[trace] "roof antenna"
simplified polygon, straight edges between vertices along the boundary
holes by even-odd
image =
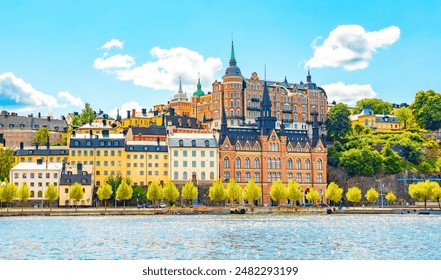
[[[264,64],[264,79],[266,82],[266,64]]]

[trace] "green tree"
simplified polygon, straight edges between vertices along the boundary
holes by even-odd
[[[288,182],[287,191],[287,197],[293,204],[301,199],[303,195],[303,193],[299,186],[298,182],[296,182],[292,179]]]
[[[161,187],[157,181],[153,180],[149,185],[147,191],[147,199],[151,201],[155,204],[157,204],[161,199],[162,201],[163,195],[162,189]]]
[[[21,207],[23,212],[23,206],[24,202],[28,201],[28,198],[29,200],[31,194],[30,189],[27,185],[28,184],[24,183],[19,187],[18,186],[17,193],[17,197],[20,202],[21,202]]]
[[[69,198],[76,201],[76,211],[78,208],[78,204],[80,200],[84,198],[84,193],[82,185],[78,182],[75,182],[71,187],[68,194]]]
[[[311,187],[306,195],[306,199],[314,204],[320,200],[320,196],[319,192],[312,187]]]
[[[277,205],[281,206],[280,205],[281,200],[286,199],[287,197],[287,190],[280,179],[278,180],[273,182],[271,186],[270,192],[270,196],[272,199],[272,200],[276,201]]]
[[[71,120],[72,126],[81,126],[82,124],[81,119],[79,115],[74,115],[72,118],[72,122]]]
[[[136,187],[138,188],[133,189],[132,200],[136,200],[139,205],[140,200],[141,201],[145,201],[147,198],[147,190],[140,186]]]
[[[112,186],[110,184],[106,183],[102,184],[97,190],[98,199],[101,201],[103,201],[104,199],[105,210],[107,210],[106,201],[107,200],[110,198],[113,192],[112,190]]]
[[[252,209],[253,210],[254,209],[255,201],[261,198],[262,196],[262,192],[261,190],[254,181],[255,180],[251,179],[250,180],[245,187],[244,192],[244,197],[248,202],[249,206],[251,203]]]
[[[86,102],[85,107],[80,115],[80,120],[82,124],[89,123],[89,122],[94,120],[95,119],[95,115],[94,111],[91,107],[89,103],[87,103]]]
[[[179,191],[174,183],[169,179],[165,182],[163,189],[163,197],[169,202],[169,206],[172,206],[176,201],[179,197],[180,195]]]
[[[354,175],[354,174],[371,176],[381,171],[383,167],[383,159],[378,151],[370,147],[364,147],[360,150],[355,148],[343,152],[340,159],[340,165],[343,166],[350,175]]]
[[[58,199],[59,195],[58,191],[56,186],[52,184],[49,184],[44,193],[44,198],[48,200],[49,202],[50,212],[52,208],[52,201],[54,201]]]
[[[325,192],[325,196],[331,201],[335,204],[334,205],[342,200],[343,190],[339,185],[334,182],[331,182],[328,186]]]
[[[362,134],[362,131],[363,133],[365,127],[362,125],[358,123],[355,123],[353,127],[353,130],[356,135],[358,135]]]
[[[9,210],[8,208],[8,204],[14,200],[16,198],[17,194],[17,187],[15,184],[8,182],[5,183],[7,184],[3,184],[0,188],[1,189],[0,194],[1,197],[0,198],[1,201],[6,203],[7,211]]]
[[[374,189],[376,188],[371,188],[366,192],[365,197],[372,205],[373,208],[373,205],[377,200],[379,196],[379,193]]]
[[[112,188],[112,192],[111,199],[115,200],[115,207],[116,205],[116,199],[115,199],[116,195],[116,191],[118,187],[121,183],[124,178],[119,174],[115,175],[111,175],[107,177],[106,176],[105,183],[110,184]]]
[[[9,178],[10,171],[12,168],[14,164],[14,160],[13,151],[11,148],[0,148],[0,178]]]
[[[390,114],[392,110],[393,107],[391,103],[381,100],[383,99],[371,98],[365,98],[358,101],[357,102],[355,108],[354,106],[354,111],[358,113],[362,110],[363,106],[370,106],[374,112],[374,114],[383,114],[383,110],[384,110],[386,114]]]
[[[385,197],[388,202],[393,203],[395,200],[396,202],[396,197],[392,192],[388,192]]]
[[[188,181],[183,187],[181,193],[182,197],[187,200],[190,201],[198,197],[198,190],[196,186],[194,185],[192,181]]]
[[[211,200],[218,203],[218,204],[222,201],[226,199],[226,190],[220,178],[219,180],[215,180],[212,185],[209,189],[209,196],[210,200]]]
[[[425,181],[423,182],[419,182],[415,184],[410,184],[408,190],[409,195],[413,198],[422,201],[424,201],[424,207],[426,210],[427,206],[427,200],[432,197],[432,191],[435,186],[435,185],[431,183],[434,183],[429,181]]]
[[[361,189],[355,186],[354,186],[350,188],[349,188],[346,194],[346,197],[349,202],[352,202],[354,207],[355,207],[356,203],[360,202],[362,197],[362,194]]]
[[[33,140],[35,144],[36,142],[39,146],[43,146],[46,145],[49,141],[49,131],[47,127],[40,127],[35,134]]]
[[[432,190],[431,200],[439,202],[438,203],[438,205],[441,210],[440,200],[441,198],[441,188],[438,182],[434,182]]]
[[[412,112],[415,119],[419,126],[426,129],[435,130],[441,127],[441,94],[431,90],[425,91],[419,91],[416,95],[414,100],[409,108]]]
[[[123,200],[123,203],[124,209],[125,211],[126,201],[126,200],[130,200],[132,197],[133,189],[131,185],[128,184],[131,183],[124,179],[118,187],[117,191],[116,192],[116,199],[119,200]]]
[[[413,116],[412,111],[410,108],[406,107],[403,107],[395,109],[395,116],[400,120],[400,124],[402,129],[406,129],[411,127],[415,127],[416,125],[416,123]]]
[[[403,160],[397,153],[392,150],[389,143],[387,143],[383,148],[381,153],[383,158],[384,173],[391,174],[399,173],[403,168]]]
[[[243,190],[238,183],[236,183],[234,179],[231,179],[227,185],[226,194],[227,198],[233,201],[233,204],[237,202],[239,203],[243,196]]]
[[[339,139],[343,138],[351,133],[352,129],[350,118],[351,112],[347,105],[342,103],[338,103],[329,110],[326,122],[326,126],[328,134],[332,139]]]

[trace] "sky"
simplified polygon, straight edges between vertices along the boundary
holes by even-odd
[[[254,71],[263,79],[265,66],[267,80],[296,82],[305,81],[309,68],[313,80],[327,92],[329,102],[342,102],[351,106],[363,98],[379,98],[392,103],[411,103],[418,91],[431,89],[441,93],[441,21],[441,0],[414,1],[386,1],[382,0],[356,1],[292,0],[254,1],[206,0],[118,1],[114,0],[66,1],[45,0],[13,1],[0,0],[0,33],[3,38],[0,42],[0,109],[24,114],[37,113],[59,117],[75,111],[81,112],[85,103],[90,103],[95,111],[101,110],[114,116],[118,107],[123,112],[132,109],[150,108],[157,104],[166,104],[177,91],[181,76],[183,89],[190,97],[195,91],[199,74],[203,91],[211,91],[212,82],[221,79],[229,60],[232,40],[234,41],[235,57],[244,77],[249,78]]]

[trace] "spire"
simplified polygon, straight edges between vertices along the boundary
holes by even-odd
[[[235,57],[234,48],[234,44],[232,39],[231,46],[231,52],[230,56],[229,65],[226,70],[225,73],[224,77],[227,76],[237,76],[242,77],[241,72],[239,67],[237,67],[237,63]]]
[[[231,46],[231,52],[229,64],[231,66],[236,66],[236,63],[234,51],[234,44],[232,39]]]
[[[193,96],[197,96],[198,97],[204,95],[204,93],[201,88],[200,75],[200,73],[198,73],[198,81],[197,88],[196,92],[194,92]]]
[[[224,101],[223,94],[222,95],[222,101],[221,99],[222,104],[221,121],[221,135],[224,137],[226,135],[227,131],[227,119],[224,105]]]
[[[267,135],[269,134],[271,130],[275,129],[275,124],[278,118],[271,116],[272,105],[268,90],[266,80],[264,83],[264,87],[262,99],[261,104],[260,115],[257,119],[258,126],[261,131],[262,136],[263,135]]]
[[[312,147],[316,147],[319,140],[320,139],[319,132],[318,114],[316,110],[312,110],[312,112],[310,113],[313,118],[312,125]]]
[[[179,77],[179,88],[178,93],[183,93],[182,88],[181,81],[181,77]]]
[[[311,78],[309,66],[308,69],[307,82],[310,83],[311,82]]]

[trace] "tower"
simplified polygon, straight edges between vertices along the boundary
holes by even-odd
[[[262,97],[260,113],[260,117],[257,118],[257,123],[262,135],[268,135],[271,130],[275,129],[275,126],[277,119],[276,117],[272,116],[272,103],[269,94],[266,81],[265,80],[264,85],[263,95]]]

